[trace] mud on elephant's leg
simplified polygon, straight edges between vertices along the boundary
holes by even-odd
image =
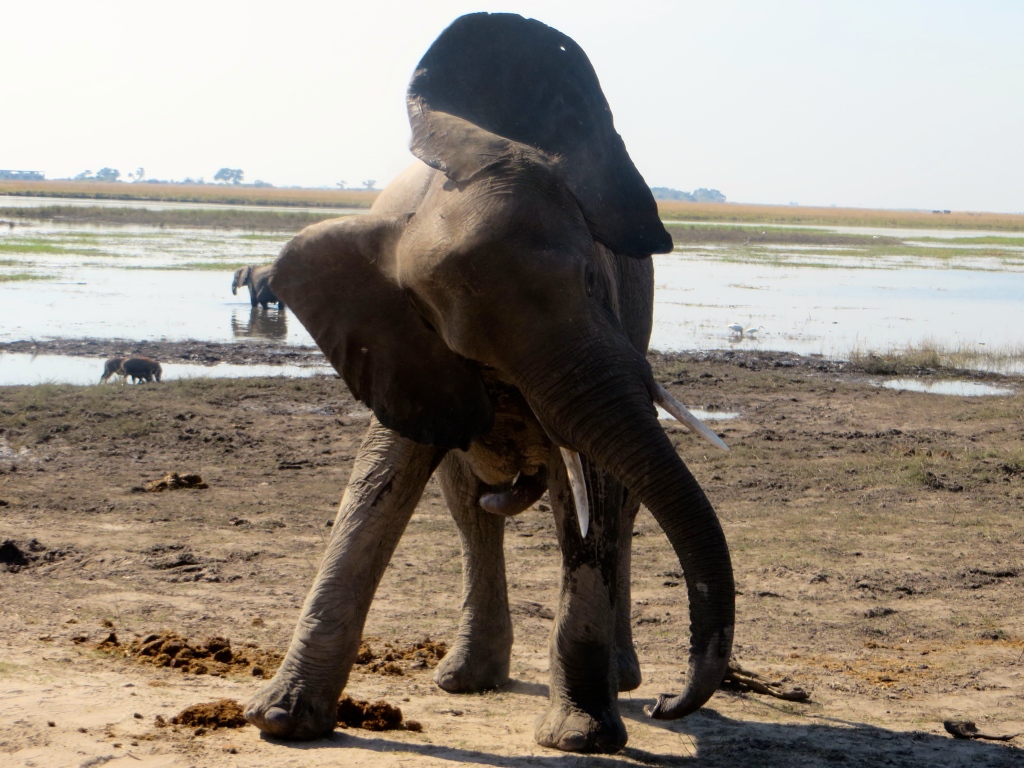
[[[356,655],[368,609],[381,578],[425,486],[440,457],[439,450],[411,442],[386,429],[374,418],[361,446],[333,528],[332,535],[313,586],[305,602],[287,654],[275,676],[246,704],[245,718],[269,735],[285,738],[310,739],[326,736],[335,728],[338,700]]]
[[[445,499],[459,529],[463,552],[463,603],[456,639],[435,672],[434,681],[444,690],[455,693],[476,692],[500,686],[508,681],[513,632],[509,612],[503,552],[504,517],[484,512],[478,505],[481,483],[456,454],[449,454],[441,464],[439,474]]]
[[[621,508],[601,492],[602,475],[589,462],[585,462],[588,490],[592,491],[590,527],[586,538],[581,539],[570,487],[559,460],[549,462],[549,490],[562,552],[562,578],[558,611],[550,644],[551,683],[548,709],[536,725],[535,738],[539,744],[572,752],[616,752],[625,745],[627,734],[617,707],[616,616],[616,575],[619,555],[618,536]]]

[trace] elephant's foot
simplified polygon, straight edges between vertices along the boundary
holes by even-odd
[[[635,690],[640,686],[642,679],[639,661],[635,651],[631,645],[627,648],[617,648],[614,658],[617,666],[618,676],[618,691],[622,692]]]
[[[479,633],[468,636],[460,634],[453,646],[438,665],[434,675],[434,681],[440,688],[451,693],[474,693],[498,687],[508,682],[513,631],[509,628],[503,631],[489,633],[485,641]]]
[[[596,753],[613,753],[622,749],[628,740],[626,730],[614,704],[602,711],[599,719],[565,702],[552,702],[547,712],[538,720],[535,732],[535,739],[538,744],[568,752]]]
[[[256,694],[245,706],[244,715],[247,721],[254,725],[267,735],[283,739],[312,740],[329,736],[336,726],[338,697],[327,695],[306,689],[299,683],[275,677]]]

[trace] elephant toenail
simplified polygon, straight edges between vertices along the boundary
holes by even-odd
[[[579,751],[587,747],[587,740],[585,734],[579,731],[568,731],[559,737],[558,749],[565,751]]]
[[[283,709],[278,707],[270,707],[264,714],[263,720],[270,730],[277,733],[282,733],[286,731],[290,728],[292,719],[289,713]]]

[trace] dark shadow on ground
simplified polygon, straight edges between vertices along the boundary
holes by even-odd
[[[682,766],[686,768],[817,768],[824,766],[923,768],[1019,768],[1024,765],[1024,749],[1010,745],[961,740],[931,733],[894,731],[875,726],[813,716],[806,722],[785,724],[741,721],[727,717],[707,708],[679,721],[654,721],[643,714],[643,707],[654,702],[650,699],[619,700],[623,719],[653,725],[678,735],[678,749],[660,755],[628,746],[617,755],[578,755],[549,751],[539,755],[507,756],[437,744],[409,743],[354,730],[336,731],[332,738],[303,743],[289,742],[296,750],[333,749],[359,749],[408,755],[413,765],[418,757],[507,768],[562,768],[579,766],[589,768],[625,768],[629,766]],[[546,695],[546,686],[516,680],[507,689],[528,694]]]

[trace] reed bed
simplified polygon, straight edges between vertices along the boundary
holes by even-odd
[[[961,345],[951,347],[936,341],[927,341],[920,344],[888,349],[883,351],[871,350],[856,350],[850,353],[850,362],[853,367],[866,373],[876,375],[899,375],[919,373],[923,371],[938,371],[947,370],[951,372],[984,371],[1003,373],[1014,373],[1024,370],[1024,344],[998,347],[985,347]]]

